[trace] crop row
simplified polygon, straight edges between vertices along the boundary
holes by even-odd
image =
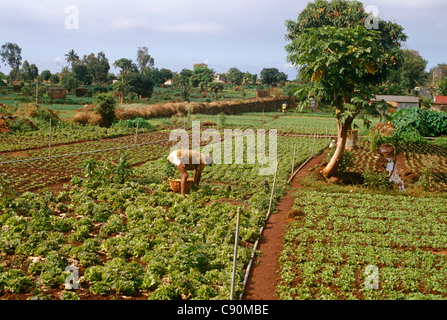
[[[79,174],[82,169],[82,164],[86,159],[93,158],[98,160],[115,159],[123,152],[128,153],[130,164],[136,164],[157,158],[166,152],[173,143],[169,141],[157,142],[168,139],[168,134],[159,132],[145,133],[138,136],[138,144],[148,144],[119,150],[113,150],[102,152],[69,156],[63,156],[65,155],[130,146],[134,145],[135,141],[134,136],[130,136],[124,137],[64,145],[51,148],[51,158],[29,161],[8,163],[0,165],[0,173],[8,173],[12,179],[12,184],[17,190],[22,192],[28,190],[39,188],[53,184],[63,180],[69,180],[73,174]],[[7,161],[13,161],[25,159],[44,158],[49,156],[49,149],[38,149],[16,154],[3,155],[0,159],[2,162]]]
[[[199,114],[195,115],[195,120],[206,121],[212,121],[216,123],[224,122],[226,126],[241,128],[253,128],[276,129],[280,132],[290,132],[304,134],[312,134],[316,133],[320,135],[337,135],[337,126],[335,118],[329,115],[323,116],[316,114],[299,114],[290,112],[286,115],[276,112],[268,112],[264,113],[254,113],[235,115],[221,115],[203,115]],[[368,131],[360,119],[355,121],[355,125],[360,128],[360,135],[367,135]],[[375,118],[370,118],[374,126],[379,120]]]
[[[55,146],[55,145],[79,142],[114,138],[134,134],[136,129],[132,128],[122,127],[103,128],[91,126],[71,126],[67,125],[62,127],[54,126],[51,131],[51,145]],[[13,133],[15,134],[4,134],[0,135],[0,152],[6,152],[17,151],[48,147],[50,143],[50,131],[48,128],[36,131]],[[148,130],[143,129],[139,129],[140,134]]]
[[[282,299],[431,299],[447,299],[447,256],[443,253],[447,247],[447,200],[443,197],[429,197],[393,196],[359,193],[359,194],[311,192],[303,191],[297,194],[295,207],[298,211],[297,218],[289,227],[280,260],[281,268],[281,281],[278,291]],[[377,280],[376,285],[371,287],[373,278]],[[375,274],[369,272],[375,269]]]

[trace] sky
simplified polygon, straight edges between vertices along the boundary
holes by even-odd
[[[17,43],[22,49],[22,61],[36,64],[40,72],[48,68],[54,74],[67,65],[64,55],[73,49],[81,57],[93,53],[104,52],[112,67],[111,72],[117,72],[112,66],[114,61],[124,57],[135,61],[138,47],[147,47],[154,60],[156,69],[166,68],[178,73],[184,68],[192,69],[194,63],[205,63],[218,73],[224,73],[233,67],[259,75],[263,68],[275,68],[289,75],[289,80],[295,80],[297,73],[295,67],[287,63],[285,47],[288,43],[285,39],[286,30],[285,20],[297,20],[298,15],[306,6],[308,1],[298,0],[135,0],[0,0],[0,45],[8,42]],[[408,37],[405,47],[418,50],[423,58],[428,61],[428,70],[440,63],[447,63],[447,0],[371,0],[362,2],[365,7],[373,5],[380,19],[394,21],[403,26]],[[9,73],[9,67],[1,63],[0,72]]]

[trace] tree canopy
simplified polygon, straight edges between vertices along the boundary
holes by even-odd
[[[428,63],[419,53],[418,51],[409,49],[402,49],[402,62],[399,68],[391,71],[389,76],[385,83],[379,88],[380,94],[403,95],[413,93],[416,87],[426,86],[429,74],[425,71]]]
[[[208,68],[208,66],[204,64],[198,64],[194,66],[194,69],[191,77],[190,79],[192,86],[196,87],[200,87],[202,91],[206,91],[207,88],[209,84],[213,82],[215,71],[212,69]]]
[[[288,54],[287,60],[300,69],[300,78],[305,85],[301,86],[299,92],[301,96],[315,97],[334,107],[334,111],[338,125],[338,141],[337,148],[331,160],[324,170],[322,175],[329,177],[336,174],[344,153],[347,135],[355,118],[364,110],[370,109],[370,100],[375,94],[375,88],[385,81],[391,70],[398,67],[402,56],[400,48],[401,43],[406,37],[403,33],[402,27],[394,23],[380,21],[378,30],[367,28],[365,22],[368,15],[364,10],[362,3],[355,1],[334,0],[329,2],[325,0],[316,0],[315,3],[310,3],[300,14],[297,22],[286,21],[288,33],[285,37],[292,42],[285,47]]]
[[[15,77],[19,72],[19,69],[22,63],[22,58],[21,54],[22,50],[17,44],[8,42],[3,45],[2,46],[0,52],[0,56],[3,62],[10,66],[11,68],[10,74],[11,82],[12,82]]]
[[[287,76],[284,72],[280,72],[277,68],[264,68],[260,73],[260,79],[263,84],[268,85],[277,85],[281,83],[283,83],[287,81]]]

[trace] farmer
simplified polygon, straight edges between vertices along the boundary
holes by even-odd
[[[181,175],[181,194],[185,197],[186,184],[188,176],[187,170],[194,170],[193,182],[197,186],[199,185],[201,174],[206,164],[207,165],[211,165],[213,162],[213,158],[193,150],[183,149],[178,149],[173,151],[169,154],[167,158],[170,162],[176,166],[179,171]]]
[[[284,114],[285,116],[286,114],[287,104],[285,101],[282,105],[282,111]]]

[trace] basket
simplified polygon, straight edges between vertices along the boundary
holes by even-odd
[[[168,179],[172,190],[175,192],[180,192],[181,190],[181,179]],[[186,188],[185,193],[188,193],[192,184],[193,184],[193,180],[192,178],[188,178],[186,182]]]

